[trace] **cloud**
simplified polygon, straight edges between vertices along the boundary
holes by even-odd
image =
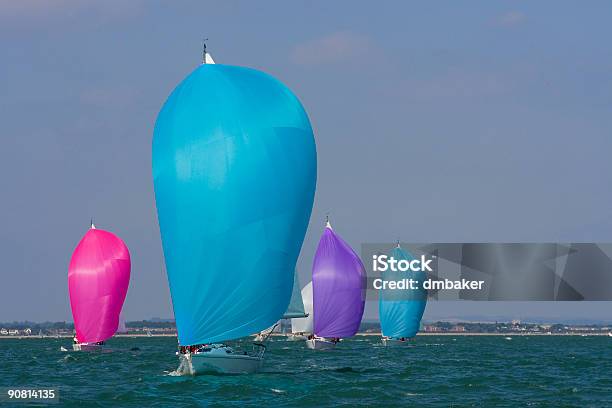
[[[359,58],[367,58],[368,54],[374,49],[372,42],[368,37],[349,31],[340,31],[296,45],[290,55],[291,61],[299,65],[317,65],[333,63]]]
[[[516,11],[511,11],[497,17],[495,20],[495,24],[499,26],[506,27],[512,27],[521,24],[525,21],[526,17],[523,13]]]
[[[452,103],[456,104],[473,103],[477,101],[487,101],[507,98],[510,94],[521,91],[521,81],[516,79],[517,74],[513,69],[501,71],[473,70],[465,67],[463,68],[448,68],[442,72],[424,77],[413,78],[409,75],[398,78],[379,87],[379,91],[384,99],[393,100],[400,100],[404,102],[423,104],[428,103],[438,104],[443,103]]]

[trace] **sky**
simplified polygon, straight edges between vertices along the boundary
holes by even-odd
[[[297,94],[311,118],[318,150],[318,183],[313,213],[298,265],[302,286],[307,282],[313,255],[328,212],[336,231],[355,248],[366,242],[539,242],[612,242],[612,59],[611,3],[554,1],[392,2],[250,1],[74,1],[0,0],[0,188],[0,320],[71,320],[66,272],[72,251],[89,226],[89,220],[123,238],[132,254],[132,278],[125,306],[126,319],[173,316],[155,208],[151,171],[151,141],[155,117],[171,90],[200,63],[202,39],[208,37],[208,48],[217,63],[248,66],[273,74]],[[425,318],[499,317],[580,318],[612,320],[612,303],[534,303],[430,302]],[[375,318],[375,305],[368,305],[366,319]]]

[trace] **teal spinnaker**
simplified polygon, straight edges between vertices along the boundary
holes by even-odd
[[[290,301],[296,263],[310,218],[316,186],[316,151],[313,133],[308,117],[297,97],[283,84],[269,75],[254,69],[218,64],[202,64],[174,89],[158,115],[154,130],[152,160],[154,188],[165,260],[180,345],[220,342],[253,334],[269,327],[282,317]]]
[[[387,337],[394,338],[410,338],[417,334],[426,305],[427,297],[427,291],[423,288],[423,284],[426,278],[425,272],[401,271],[394,271],[388,270],[382,273],[382,279],[389,281],[399,281],[403,279],[412,279],[418,283],[418,289],[409,290],[385,289],[381,289],[379,293],[379,314],[382,334]],[[391,251],[390,256],[397,260],[411,260],[415,258],[408,252],[399,247],[397,247]]]

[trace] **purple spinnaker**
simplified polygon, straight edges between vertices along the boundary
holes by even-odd
[[[312,280],[313,287],[314,319],[314,331],[317,336],[324,337],[336,337],[341,338],[353,336],[358,330],[364,312],[366,279],[365,269],[360,259],[348,244],[333,231],[331,227],[327,226],[319,242],[313,263]]]

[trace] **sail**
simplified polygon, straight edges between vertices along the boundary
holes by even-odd
[[[328,224],[320,240],[313,263],[314,334],[323,337],[349,337],[354,335],[358,329],[364,312],[366,279],[364,266],[359,258],[348,244],[334,232]]]
[[[121,314],[120,312],[119,318],[119,322],[118,327],[116,332],[119,333],[127,333],[128,331],[126,325],[125,319],[122,312]]]
[[[288,88],[272,77],[255,69],[219,64],[202,64],[177,86],[163,106],[157,118],[153,140],[152,165],[156,203],[168,278],[180,345],[219,342],[247,336],[267,328],[283,316],[291,296],[295,267],[312,209],[316,180],[316,150],[310,122],[300,102]]]
[[[396,338],[407,338],[415,336],[419,329],[421,319],[425,309],[427,298],[427,292],[423,287],[423,283],[426,278],[425,272],[401,271],[393,271],[387,270],[382,273],[382,280],[397,281],[404,279],[412,279],[418,282],[418,289],[412,290],[401,290],[381,289],[379,293],[379,314],[382,334],[387,337]],[[408,252],[397,246],[389,255],[398,260],[411,260],[415,258]]]
[[[212,57],[209,53],[205,53],[204,58],[204,63],[207,64],[215,64],[215,62]]]
[[[90,343],[103,341],[113,336],[118,327],[120,314],[128,289],[130,274],[130,255],[128,249],[122,240],[113,234],[104,230],[96,229],[92,226],[79,243],[73,253],[69,265],[68,280],[70,300],[77,340],[82,343]]]
[[[313,333],[313,309],[312,282],[309,282],[301,291],[301,297],[303,300],[305,313],[309,315],[304,318],[295,318],[291,319],[292,333],[305,333],[309,334]]]
[[[293,289],[289,305],[283,316],[284,319],[293,318],[306,317],[304,306],[300,289],[298,276],[297,271],[294,274]]]

